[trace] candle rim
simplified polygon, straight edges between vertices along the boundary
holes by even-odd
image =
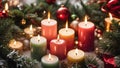
[[[49,23],[48,24],[48,19],[43,19],[41,22],[41,24],[47,26],[45,25],[49,26],[57,24],[57,21],[53,19],[51,19],[49,20],[53,22]]]
[[[38,42],[38,38],[37,40],[38,36],[35,36],[30,39],[30,43],[37,45],[42,44],[46,42],[47,44],[47,39],[45,37],[41,36],[40,37],[41,41]]]
[[[78,28],[82,27],[83,28],[89,29],[90,28],[95,27],[94,23],[93,23],[89,21],[87,21],[87,26],[86,23],[83,22],[85,21],[81,22],[78,24]],[[92,24],[91,25],[91,26],[88,25]]]
[[[11,49],[18,49],[22,47],[23,45],[23,43],[19,41],[16,41],[16,45],[13,44],[15,43],[10,41],[9,46]],[[18,46],[18,44],[19,44],[19,45]]]
[[[48,61],[47,58],[48,60],[48,55],[46,55],[41,58],[41,62],[47,64],[54,64],[59,63],[59,60],[57,56],[53,55],[50,56],[53,57],[53,60],[49,60],[53,62],[46,62]]]
[[[64,35],[68,36],[68,35],[72,35],[76,32],[71,28],[68,28],[67,32],[66,29],[67,28],[61,28],[59,31],[59,35]],[[71,31],[73,32],[70,32]],[[64,32],[64,33],[63,34],[63,32]],[[68,34],[68,33],[69,33],[70,34]]]

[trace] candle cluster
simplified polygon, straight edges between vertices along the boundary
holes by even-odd
[[[57,34],[57,21],[53,19],[50,19],[50,13],[48,13],[48,19],[45,19],[41,21],[41,37],[40,35],[36,36],[35,36],[34,32],[35,33],[36,30],[31,24],[30,27],[25,28],[24,31],[26,35],[29,35],[30,43],[31,57],[36,60],[41,61],[41,63],[43,67],[44,68],[59,68],[59,60],[63,60],[67,58],[68,62],[72,63],[76,63],[84,61],[85,55],[84,51],[93,51],[94,49],[94,31],[95,27],[93,23],[92,22],[88,22],[86,17],[85,22],[80,22],[78,25],[78,48],[74,49],[75,45],[75,41],[74,43],[75,37],[75,31],[72,29],[68,27],[68,20],[66,23],[66,27],[59,30]],[[47,50],[52,54],[46,55],[47,54]],[[16,49],[11,46],[11,45],[10,43],[10,47],[12,47],[13,48],[11,49]],[[15,44],[14,43],[12,44],[15,48]],[[18,43],[16,43],[16,46],[18,46]],[[58,34],[58,39],[57,37]],[[19,48],[20,50],[20,47]]]

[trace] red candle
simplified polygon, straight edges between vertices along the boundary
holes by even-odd
[[[66,58],[67,48],[67,46],[65,40],[61,39],[57,38],[59,39],[55,39],[51,40],[50,45],[50,50],[51,54],[53,54],[59,57],[60,61],[61,60]]]
[[[50,12],[48,15],[48,19],[46,19],[42,20],[41,24],[42,32],[42,37],[43,35],[46,39],[47,37],[47,42],[48,46],[47,46],[49,50],[49,42],[53,39],[57,38],[57,21],[52,19],[50,19]]]
[[[87,22],[87,18],[85,16],[85,22],[82,22],[78,24],[78,37],[79,41],[78,48],[79,48],[85,51],[93,51],[94,49],[94,33],[95,27],[93,23],[91,22]]]

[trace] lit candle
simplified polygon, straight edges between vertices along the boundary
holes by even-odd
[[[8,3],[6,3],[5,2],[5,9],[4,9],[7,13],[9,8]]]
[[[73,29],[69,28],[68,27],[68,22],[66,22],[66,28],[63,28],[59,30],[59,34],[60,38],[65,40],[67,44],[67,51],[68,51],[74,48],[74,39],[75,31]]]
[[[39,62],[41,59],[41,57],[45,55],[47,51],[47,42],[46,38],[43,37],[38,35],[39,36],[35,36],[30,39],[31,51],[31,55],[33,59],[37,59]]]
[[[92,22],[88,22],[86,16],[85,18],[85,22],[80,22],[78,25],[78,38],[79,42],[78,47],[79,48],[85,51],[93,51],[94,49],[94,34],[95,26]]]
[[[21,52],[23,48],[23,44],[20,42],[15,40],[11,40],[9,44],[9,47],[14,50],[19,50],[17,51]]]
[[[53,19],[50,19],[50,13],[48,13],[48,19],[45,19],[41,21],[41,26],[42,32],[41,30],[42,33],[42,37],[43,35],[46,39],[47,37],[48,46],[48,50],[50,46],[49,45],[50,41],[53,39],[57,38],[57,21]]]
[[[59,60],[57,56],[49,54],[50,55],[46,55],[41,58],[41,63],[43,68],[59,68]]]
[[[60,60],[67,58],[66,57],[67,50],[67,46],[65,40],[61,39],[59,39],[59,35],[57,39],[55,39],[51,40],[50,45],[50,50],[51,54],[53,54],[57,56],[57,58],[58,56]]]
[[[85,55],[83,51],[76,48],[77,49],[70,50],[67,55],[67,58],[68,62],[73,63],[75,63],[84,61]]]
[[[9,5],[12,6],[17,6],[19,4],[19,0],[9,0]]]
[[[106,31],[109,32],[110,30],[110,28],[112,23],[113,17],[112,19],[112,15],[113,14],[109,13],[109,18],[105,18],[105,20],[106,24],[105,22],[106,27]]]
[[[25,28],[24,31],[25,33],[31,37],[33,36],[36,29],[32,27],[32,26],[31,24],[29,28]]]

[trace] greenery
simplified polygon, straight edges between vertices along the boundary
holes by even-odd
[[[11,39],[15,38],[20,37],[22,32],[23,32],[23,29],[31,24],[32,24],[35,26],[40,26],[40,21],[45,18],[47,18],[47,12],[50,11],[51,13],[51,18],[56,19],[58,22],[58,27],[59,29],[65,26],[65,21],[60,20],[56,18],[56,12],[60,7],[60,5],[56,4],[49,4],[44,1],[46,0],[38,0],[37,5],[32,4],[30,5],[23,5],[20,7],[10,7],[10,9],[7,17],[2,18],[1,16],[0,19],[0,58],[5,61],[5,65],[0,65],[0,67],[4,66],[5,68],[9,67],[10,68],[36,68],[38,67],[33,67],[39,63],[35,60],[21,56],[15,51],[10,49],[9,50],[8,44]],[[106,32],[104,28],[105,28],[104,24],[104,20],[106,16],[107,18],[107,14],[101,11],[101,7],[105,4],[103,3],[99,3],[101,4],[96,3],[88,4],[84,4],[81,0],[80,3],[82,6],[82,8],[77,8],[73,5],[70,4],[69,0],[67,0],[64,6],[67,7],[71,14],[71,16],[69,16],[69,23],[70,25],[72,21],[76,19],[74,18],[80,18],[80,22],[81,21],[83,20],[85,15],[89,16],[89,20],[93,22],[96,26],[96,29],[101,29],[103,32],[102,36],[102,40],[99,40],[97,39],[99,46],[98,44],[98,48],[102,49],[102,54],[109,53],[110,55],[114,55],[116,59],[116,65],[117,63],[119,68],[120,67],[119,63],[120,63],[119,59],[120,51],[120,45],[119,47],[120,41],[120,25],[119,23],[120,21],[112,20],[111,30],[113,31],[109,32]],[[89,68],[89,64],[91,65],[98,66],[97,61],[98,60],[94,60],[98,57],[95,57],[95,59],[93,59],[90,57],[86,57],[86,63],[83,63],[83,67],[81,68]],[[66,68],[68,67],[67,63],[62,63],[60,64],[64,67],[61,68]],[[26,20],[26,24],[21,24],[22,19],[24,19]],[[77,67],[75,66],[77,65],[73,64],[73,68]],[[81,67],[80,65],[82,64],[78,64],[78,67],[80,68]],[[1,4],[3,4],[7,1],[5,1]],[[72,17],[73,16],[75,17]]]

